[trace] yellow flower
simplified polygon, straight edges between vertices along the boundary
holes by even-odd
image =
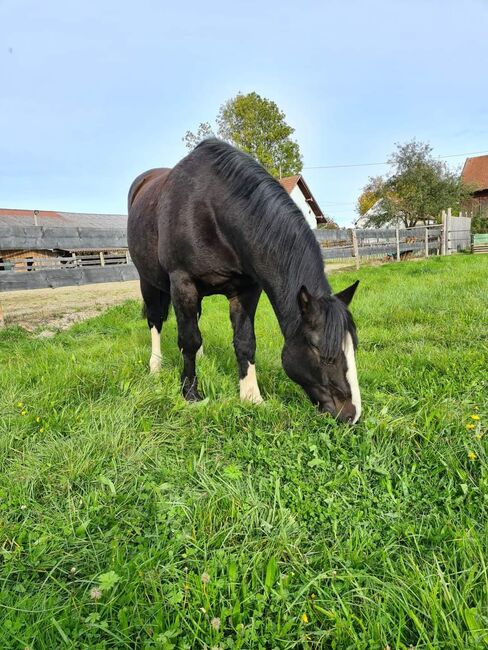
[[[474,435],[477,440],[481,440],[483,438],[484,434],[485,433],[478,433]]]
[[[24,416],[27,414],[27,410],[25,409],[21,411],[21,415]]]
[[[307,624],[309,621],[308,617],[306,613],[303,613],[301,617],[301,619],[302,623]]]
[[[469,430],[473,430],[475,428],[475,424],[471,423],[467,424],[466,425],[466,429]]]
[[[313,601],[314,600],[316,599],[316,594],[314,593],[312,593],[310,597]]]
[[[17,405],[18,408],[22,408],[23,407],[23,403],[22,402],[18,402]]]
[[[472,420],[476,421],[480,420],[480,416],[477,414],[473,414],[470,416]]]
[[[39,423],[41,420],[40,416],[37,416],[36,418],[36,422]]]
[[[468,456],[469,460],[473,461],[476,460],[477,456],[473,451],[470,451],[468,454]]]
[[[45,430],[44,426],[43,428],[42,426],[39,430],[40,433],[43,433]]]

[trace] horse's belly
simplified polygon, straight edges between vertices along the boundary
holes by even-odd
[[[199,276],[197,283],[201,295],[208,295],[221,294],[230,298],[241,293],[244,290],[256,284],[256,282],[249,276],[238,274],[227,274],[214,271],[210,271]]]

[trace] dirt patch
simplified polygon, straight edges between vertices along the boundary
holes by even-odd
[[[43,336],[49,336],[49,330],[55,330],[66,329],[75,323],[97,315],[108,307],[119,304],[129,299],[140,299],[139,281],[129,281],[47,289],[6,292],[0,294],[0,304],[3,309],[5,325],[18,325],[31,332],[42,326],[49,329],[39,333]]]

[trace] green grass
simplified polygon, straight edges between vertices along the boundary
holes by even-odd
[[[334,648],[339,649],[488,648],[488,481],[485,428],[487,417],[487,265],[484,256],[460,256],[372,268],[331,277],[335,290],[360,277],[361,283],[352,307],[361,337],[358,364],[365,413],[359,425],[351,429],[317,413],[297,386],[286,378],[280,366],[281,335],[269,303],[262,299],[257,315],[258,377],[266,403],[259,407],[241,404],[225,299],[207,299],[201,321],[206,355],[199,363],[200,384],[208,400],[188,406],[179,395],[180,358],[172,315],[163,334],[163,370],[159,378],[148,376],[149,336],[137,302],[126,303],[50,339],[38,339],[14,327],[0,333],[0,648],[69,648]]]

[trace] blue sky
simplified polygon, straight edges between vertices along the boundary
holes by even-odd
[[[385,167],[359,167],[313,170],[313,166],[385,161],[396,143],[416,138],[429,142],[438,155],[488,150],[488,87],[486,83],[488,60],[488,0],[307,1],[189,2],[138,1],[0,0],[0,207],[10,207],[102,212],[125,212],[127,188],[138,173],[153,166],[173,166],[186,152],[181,138],[187,129],[195,129],[200,121],[213,120],[221,103],[236,93],[254,91],[277,102],[295,131],[304,159],[304,175],[323,210],[345,225],[355,217],[354,203],[369,175],[385,172]],[[448,159],[453,166],[462,165],[463,157]]]

